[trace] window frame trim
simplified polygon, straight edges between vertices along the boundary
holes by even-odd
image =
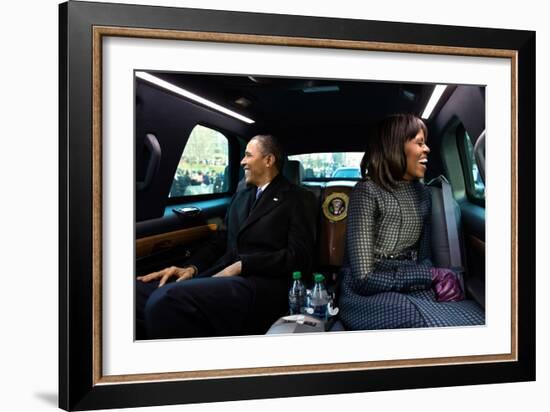
[[[465,186],[464,184],[467,200],[484,208],[485,208],[485,196],[481,197],[477,196],[474,189],[475,184],[472,173],[472,168],[475,161],[474,157],[470,153],[466,146],[466,139],[470,139],[473,147],[473,143],[462,122],[457,125],[456,132],[456,139],[463,175]]]
[[[228,150],[228,160],[227,164],[229,175],[229,179],[228,190],[224,192],[199,194],[195,195],[173,196],[175,197],[170,196],[171,186],[166,199],[167,199],[166,206],[182,203],[188,203],[194,201],[211,200],[226,197],[234,192],[233,181],[231,172],[232,166],[232,159],[234,155],[232,148],[236,144],[232,144],[233,134],[223,129],[206,122],[202,122],[198,121],[193,127],[189,136],[187,136],[186,141],[181,154],[180,159],[183,157],[186,147],[193,132],[197,126],[204,127],[219,133],[227,140]],[[173,185],[178,168],[177,165],[172,181]]]

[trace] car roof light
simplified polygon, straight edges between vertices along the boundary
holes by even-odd
[[[182,88],[150,74],[142,71],[138,71],[134,74],[139,78],[182,96],[201,104],[242,121],[248,124],[253,124],[255,121],[231,110]]]
[[[428,102],[421,117],[423,118],[421,119],[428,119],[431,115],[433,110],[440,99],[443,93],[446,89],[448,85],[436,85]]]

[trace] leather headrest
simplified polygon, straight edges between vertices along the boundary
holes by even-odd
[[[300,161],[296,160],[287,160],[284,165],[282,173],[290,182],[296,185],[301,185],[303,177],[303,167]]]
[[[483,131],[477,140],[474,146],[474,155],[475,159],[480,175],[485,183],[485,136],[487,134]]]

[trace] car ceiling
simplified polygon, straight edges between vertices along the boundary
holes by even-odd
[[[413,113],[420,115],[424,109],[434,88],[432,84],[362,81],[331,79],[311,79],[297,78],[175,73],[151,73],[169,82],[233,110],[256,121],[250,128],[250,135],[242,137],[249,138],[258,133],[270,133],[276,135],[282,142],[288,154],[315,152],[364,151],[365,141],[371,127],[386,116],[393,113]]]

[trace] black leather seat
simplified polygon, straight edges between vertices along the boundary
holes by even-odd
[[[445,219],[445,212],[443,204],[442,189],[436,186],[431,186],[432,198],[431,230],[432,256],[432,262],[435,267],[451,268],[451,254],[447,232],[447,227]],[[464,278],[464,285],[467,298],[473,298],[480,306],[485,307],[485,283],[476,281],[478,277],[466,272]],[[460,251],[462,258],[462,265],[466,269],[467,265],[462,226],[462,218],[460,208],[456,201],[453,200],[454,215],[456,220],[459,237]]]
[[[296,160],[286,160],[283,166],[282,174],[292,183],[298,186],[301,186],[303,178],[304,172],[303,166],[302,166],[300,161]]]
[[[431,231],[432,255],[432,263],[437,267],[451,267],[450,256],[450,251],[449,242],[447,238],[447,233],[445,217],[445,212],[443,204],[442,189],[439,187],[431,186],[432,198]],[[462,231],[461,216],[460,208],[456,202],[453,202],[455,216],[458,228],[458,232],[460,236],[461,254],[464,258],[463,248],[464,249],[461,235]]]

